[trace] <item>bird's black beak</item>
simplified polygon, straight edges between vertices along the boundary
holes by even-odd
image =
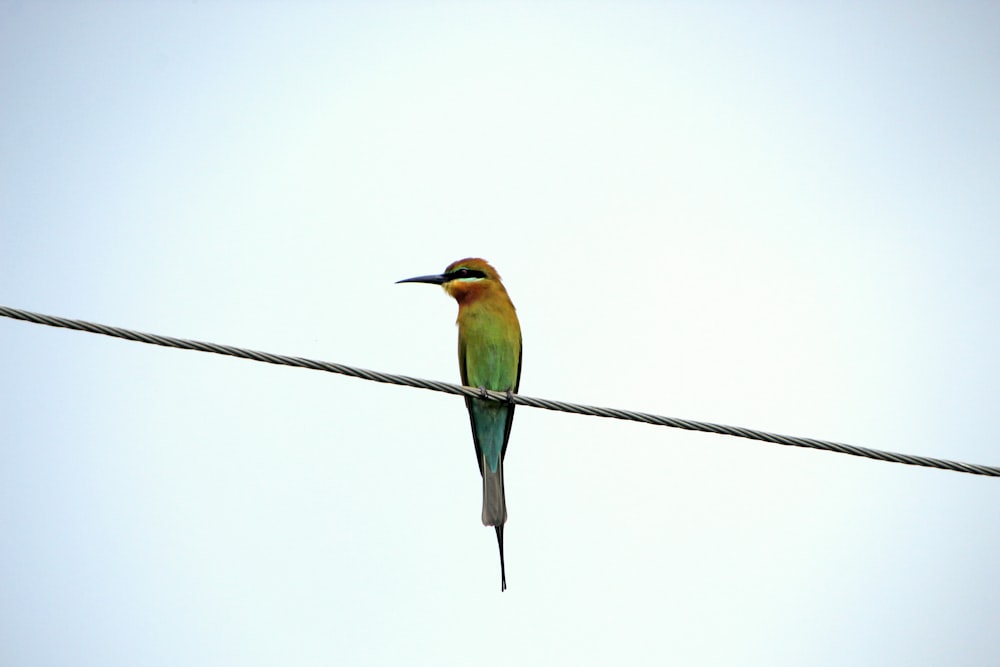
[[[400,280],[395,284],[406,283],[424,283],[440,285],[448,281],[448,276],[444,275],[426,275]]]

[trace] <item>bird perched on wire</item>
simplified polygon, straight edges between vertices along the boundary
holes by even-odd
[[[452,262],[442,274],[421,276],[398,281],[437,284],[458,302],[458,351],[461,380],[464,385],[513,394],[518,390],[521,369],[522,345],[520,326],[514,307],[495,269],[485,259],[468,258]],[[511,400],[505,403],[475,398],[465,398],[470,418],[477,460],[483,481],[482,523],[495,528],[501,562],[501,591],[506,589],[503,536],[507,513],[505,499],[503,465],[515,407]]]

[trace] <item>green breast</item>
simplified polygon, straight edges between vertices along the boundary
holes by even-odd
[[[513,326],[499,317],[489,317],[489,313],[473,314],[460,323],[460,362],[463,369],[463,382],[470,386],[483,386],[490,390],[503,391],[516,389],[520,354],[520,332],[516,322]]]

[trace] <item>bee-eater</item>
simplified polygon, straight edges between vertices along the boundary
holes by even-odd
[[[518,391],[521,366],[522,341],[519,323],[514,307],[495,269],[483,259],[467,258],[451,263],[443,274],[422,276],[397,281],[438,284],[458,302],[458,352],[461,378],[463,385],[510,393]],[[502,590],[506,588],[503,542],[503,530],[507,517],[504,489],[503,464],[514,412],[514,404],[466,397],[477,459],[483,482],[482,523],[487,526],[494,526],[500,555]]]

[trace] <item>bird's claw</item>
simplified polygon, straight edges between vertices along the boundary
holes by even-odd
[[[486,400],[490,400],[489,392],[485,386],[479,386],[478,388],[481,398]],[[508,404],[514,404],[514,394],[513,390],[509,389],[505,391],[506,396],[506,400]]]

